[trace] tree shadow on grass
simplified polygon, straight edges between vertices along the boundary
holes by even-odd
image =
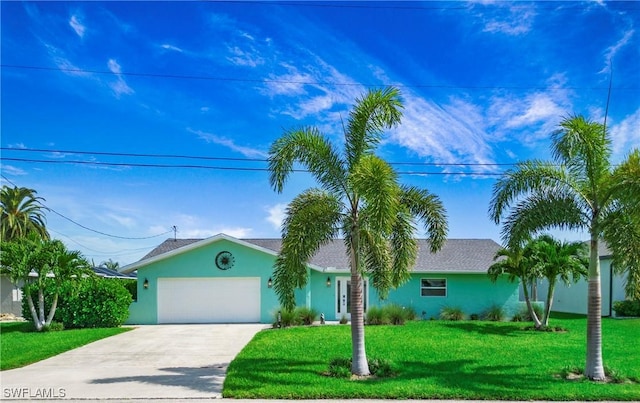
[[[163,386],[182,387],[201,392],[221,396],[227,372],[228,363],[199,367],[176,367],[158,368],[165,373],[161,374],[114,377],[91,380],[92,384],[114,384],[134,382],[145,384],[151,384]],[[296,380],[295,373],[318,373],[308,368],[310,366],[317,365],[320,361],[287,360],[285,364],[282,360],[269,359],[241,360],[241,369],[231,370],[236,373],[235,377],[242,386],[255,388],[266,382],[274,382],[274,378],[267,374],[280,373],[294,374],[289,382],[278,379],[279,384],[295,387],[305,383]]]
[[[523,367],[519,365],[478,365],[477,360],[450,360],[452,361],[426,362],[405,361],[401,363],[402,370],[398,377],[409,382],[422,379],[428,382],[438,385],[438,389],[444,389],[452,392],[449,396],[445,393],[434,396],[424,396],[419,393],[408,398],[442,397],[451,398],[456,396],[464,398],[485,399],[516,399],[521,396],[523,391],[545,390],[541,381],[545,375],[533,376],[529,373],[522,373],[517,371]]]
[[[132,382],[165,386],[184,387],[202,392],[221,395],[224,378],[226,371],[226,365],[199,367],[179,367],[159,368],[167,374],[155,375],[149,375],[129,376],[95,379],[90,383],[97,384],[115,384]]]
[[[4,334],[17,332],[28,333],[34,332],[35,330],[30,322],[4,322],[0,328],[0,334]]]
[[[484,335],[515,336],[522,333],[522,327],[515,325],[508,325],[506,324],[496,325],[496,323],[470,322],[450,322],[443,325],[453,329],[460,329],[471,333],[475,333]]]

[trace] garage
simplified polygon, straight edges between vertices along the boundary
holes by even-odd
[[[248,277],[200,278],[158,278],[157,305],[158,323],[256,323],[261,321],[260,300],[260,277]]]

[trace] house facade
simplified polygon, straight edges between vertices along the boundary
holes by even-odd
[[[122,273],[138,273],[138,300],[130,306],[129,324],[193,323],[234,323],[249,322],[272,323],[280,307],[273,285],[273,268],[281,243],[281,239],[237,239],[224,234],[205,239],[168,239],[139,261],[121,268]],[[419,240],[419,254],[409,281],[389,294],[385,300],[381,299],[376,289],[365,279],[365,308],[393,303],[412,308],[424,319],[437,318],[441,309],[446,306],[459,307],[467,314],[480,313],[495,305],[501,306],[509,316],[521,308],[518,299],[518,284],[508,282],[505,276],[493,284],[486,274],[500,245],[491,240],[450,239],[436,255],[429,252],[429,243],[425,240]],[[349,317],[351,283],[344,240],[337,239],[320,248],[307,267],[308,282],[305,288],[296,290],[296,305],[313,308],[331,321]]]

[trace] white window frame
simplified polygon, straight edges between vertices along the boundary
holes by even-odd
[[[447,297],[447,278],[421,278],[420,283],[420,293],[421,297]],[[444,286],[429,286],[424,284],[425,281],[440,281],[444,282]],[[425,294],[425,291],[434,291],[437,290],[444,290],[444,295],[431,295]]]

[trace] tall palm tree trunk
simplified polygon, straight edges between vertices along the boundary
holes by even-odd
[[[598,252],[598,236],[597,231],[592,229],[591,234],[588,291],[587,333],[587,356],[586,361],[585,376],[592,380],[605,380],[605,375],[603,366],[602,349],[601,309],[601,290],[600,267]]]
[[[352,366],[351,371],[353,375],[366,376],[370,374],[366,354],[365,344],[364,323],[363,293],[362,286],[362,277],[358,269],[359,265],[359,256],[357,252],[359,249],[359,238],[355,230],[352,236],[351,245],[352,248],[350,252],[351,256],[351,325],[352,347]]]

